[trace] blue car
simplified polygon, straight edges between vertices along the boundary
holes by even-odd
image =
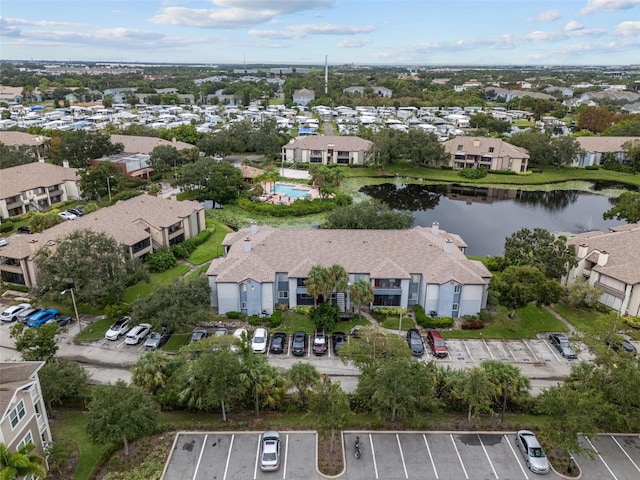
[[[46,309],[35,314],[29,317],[27,322],[27,326],[32,327],[38,327],[44,324],[48,321],[54,318],[59,315],[59,311],[56,309]]]

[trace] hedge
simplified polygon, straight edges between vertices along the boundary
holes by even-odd
[[[7,222],[6,221],[1,224],[0,225],[0,233],[6,233],[14,230],[15,229],[15,225],[13,223]]]
[[[175,257],[184,259],[190,256],[196,249],[200,245],[204,243],[209,239],[212,234],[212,231],[207,229],[202,231],[194,237],[172,246],[171,250]]]
[[[454,322],[453,318],[449,317],[432,317],[427,315],[422,307],[417,304],[414,308],[414,312],[416,321],[421,327],[426,328],[449,328],[453,326]]]
[[[640,329],[640,317],[634,316],[625,316],[624,318],[624,322],[630,326],[634,328]]]
[[[238,204],[241,208],[250,212],[277,217],[296,216],[303,216],[325,212],[336,208],[342,206],[350,204],[352,200],[350,196],[344,194],[338,193],[331,199],[296,200],[292,204],[286,205],[273,204],[265,202],[253,201],[244,197],[239,199]]]

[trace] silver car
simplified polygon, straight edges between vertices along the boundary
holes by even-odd
[[[262,436],[260,451],[260,469],[263,471],[275,471],[279,469],[280,465],[280,437],[278,432],[274,431],[266,431]]]
[[[549,342],[560,352],[562,356],[568,359],[576,359],[577,355],[574,351],[569,345],[569,341],[565,335],[557,333],[553,333],[549,335]]]
[[[549,462],[543,449],[535,436],[531,431],[525,430],[519,430],[516,435],[516,444],[519,448],[525,459],[526,465],[533,473],[542,474],[547,474],[550,470]]]

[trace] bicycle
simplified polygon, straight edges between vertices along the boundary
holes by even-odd
[[[354,444],[354,456],[356,459],[360,459],[361,458],[360,441],[359,436],[356,436],[356,438]]]

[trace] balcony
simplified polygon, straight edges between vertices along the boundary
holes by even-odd
[[[625,299],[625,292],[611,287],[611,286],[606,285],[596,281],[594,285],[600,288],[606,293],[621,299]]]

